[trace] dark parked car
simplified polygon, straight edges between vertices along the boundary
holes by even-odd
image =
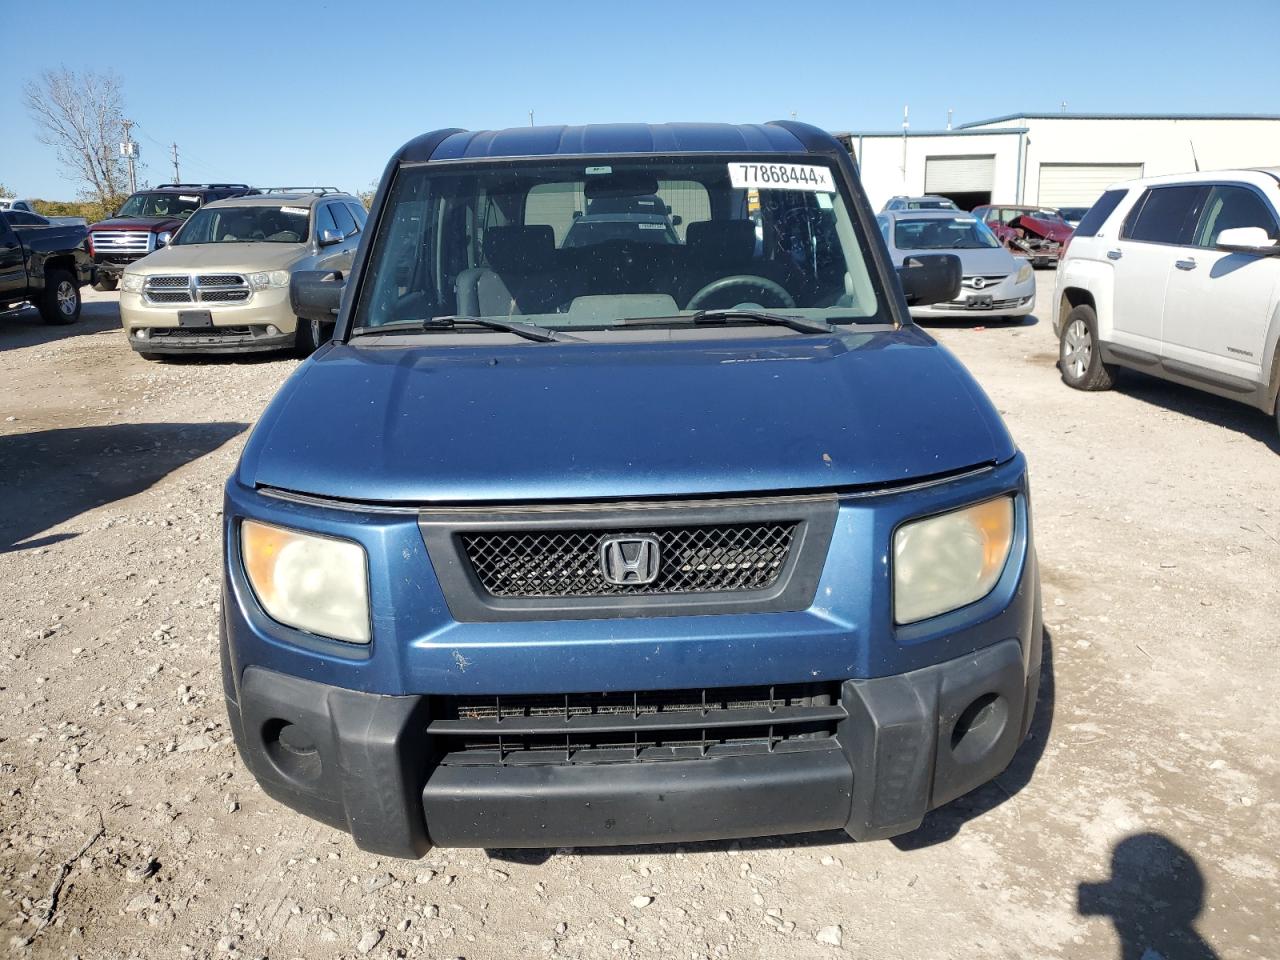
[[[171,237],[194,211],[204,204],[215,200],[245,195],[255,191],[245,184],[216,183],[210,184],[173,183],[133,193],[113,217],[90,225],[90,249],[96,269],[95,288],[101,290],[115,290],[127,265],[166,245]]]
[[[829,134],[797,122],[757,125],[629,125],[430,132],[406,144],[385,168],[351,272],[294,274],[291,299],[299,316],[337,321],[334,338],[305,361],[263,413],[226,488],[221,652],[229,720],[243,760],[271,796],[352,834],[365,849],[409,858],[439,846],[542,847],[710,839],[840,828],[863,840],[912,831],[928,811],[988,781],[1009,763],[1029,726],[1038,690],[1042,627],[1026,463],[982,389],[957,360],[912,322],[907,306],[955,299],[961,265],[953,254],[917,252],[894,270],[847,151]],[[676,196],[692,215],[679,242],[658,244],[615,238],[567,246],[578,198]]]
[[[1016,205],[991,205],[974,208],[973,214],[986,222],[998,238],[1014,253],[1028,257],[1035,267],[1056,266],[1063,248],[1071,238],[1073,229],[1055,209]]]
[[[38,215],[0,210],[0,309],[6,309],[23,302],[29,302],[38,308],[44,321],[51,324],[70,324],[78,318],[81,307],[80,288],[91,280],[92,266],[87,250],[86,227],[25,222],[28,218],[41,219]]]

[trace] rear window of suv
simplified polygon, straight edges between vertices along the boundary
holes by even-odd
[[[1103,225],[1129,191],[1122,189],[1106,191],[1085,213],[1075,230],[1075,237],[1095,237]]]
[[[1188,245],[1209,187],[1198,184],[1150,187],[1126,219],[1121,235],[1122,239],[1174,245]]]

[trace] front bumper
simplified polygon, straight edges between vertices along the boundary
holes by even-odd
[[[710,840],[840,829],[859,840],[882,839],[915,829],[926,813],[990,780],[1009,764],[1030,725],[1038,689],[1041,645],[1039,616],[1026,646],[1013,637],[969,655],[901,675],[843,683],[840,701],[846,715],[825,750],[608,765],[460,766],[434,765],[431,738],[432,697],[393,697],[357,692],[250,666],[236,683],[224,633],[223,665],[228,713],[241,757],[270,796],[310,816],[351,833],[359,846],[377,854],[416,858],[432,846],[546,847]]]
[[[975,319],[983,317],[1010,318],[1027,316],[1035,309],[1035,279],[1031,276],[1028,280],[1018,283],[1012,278],[982,289],[963,288],[958,300],[910,308],[911,317],[918,319]],[[991,307],[975,308],[969,305],[970,300],[976,297],[990,297]]]
[[[429,562],[417,511],[339,509],[303,499],[267,495],[230,480],[224,514],[223,664],[228,713],[244,761],[272,797],[353,834],[359,846],[388,855],[419,856],[431,845],[537,847],[716,839],[839,828],[862,840],[911,831],[927,811],[989,780],[1009,762],[1030,723],[1039,678],[1041,635],[1040,590],[1021,455],[1005,464],[920,488],[841,499],[833,538],[812,605],[803,610],[733,614],[463,622],[454,620]],[[503,763],[455,763],[448,755],[449,706],[473,696],[544,696],[598,691],[671,691],[797,683],[821,684],[830,692],[829,727],[800,750],[753,748],[692,757],[596,762]],[[238,558],[238,524],[244,516],[360,541],[369,555],[373,642],[366,646],[329,641],[276,623],[257,605]],[[898,523],[1002,494],[1016,494],[1015,547],[1009,564],[991,595],[965,608],[905,627],[891,623],[891,580],[883,548]]]
[[[287,289],[275,288],[255,292],[243,303],[193,303],[174,305],[155,305],[146,302],[141,294],[121,291],[120,298],[122,324],[131,347],[138,352],[161,354],[218,353],[238,353],[271,351],[290,348],[295,344],[297,320],[290,307]],[[208,311],[212,318],[212,327],[187,327],[182,325],[180,314],[189,311]]]

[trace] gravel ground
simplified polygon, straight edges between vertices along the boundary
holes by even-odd
[[[1280,445],[1267,418],[1250,409],[1132,374],[1110,394],[1076,394],[1059,383],[1049,321],[1004,326],[938,325],[933,330],[972,369],[1001,409],[1031,462],[1048,636],[1041,704],[1033,735],[998,781],[931,815],[919,831],[895,841],[856,845],[835,833],[717,844],[524,852],[435,849],[420,863],[380,859],[265,797],[237,760],[223,713],[216,642],[220,491],[253,420],[296,363],[288,358],[153,365],[133,356],[121,336],[114,294],[90,294],[80,325],[46,329],[31,311],[0,316],[0,795],[0,944],[19,957],[594,957],[1133,958],[1280,956],[1280,787],[1277,634],[1280,611]],[[1040,274],[1042,299],[1054,278]]]

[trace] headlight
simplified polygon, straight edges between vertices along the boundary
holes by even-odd
[[[241,524],[241,552],[245,571],[259,603],[276,621],[319,635],[361,644],[370,642],[368,586],[365,552],[359,544],[285,529],[246,519]]]
[[[1016,276],[1016,283],[1023,283],[1032,278],[1033,273],[1033,269],[1030,263],[1024,261],[1022,266],[1020,267]]]
[[[290,277],[289,271],[285,270],[267,272],[259,272],[250,275],[250,283],[254,289],[261,290],[276,287],[289,287]]]
[[[140,292],[143,285],[143,276],[138,274],[129,273],[125,272],[122,278],[122,290],[126,292]]]
[[[156,244],[157,248],[167,245],[171,238],[171,231],[161,231],[156,238]]]
[[[1014,505],[1011,497],[1002,497],[984,503],[903,525],[897,530],[894,540],[894,620],[900,624],[916,622],[972,603],[987,595],[994,587],[1004,568],[1011,548],[1013,533]]]

